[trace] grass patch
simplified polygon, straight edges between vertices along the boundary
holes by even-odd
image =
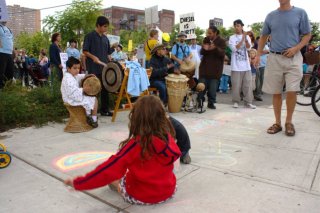
[[[5,88],[0,92],[0,132],[5,131],[11,128],[22,127],[27,127],[33,125],[39,127],[48,123],[49,122],[61,122],[64,118],[68,117],[68,113],[66,109],[63,104],[60,89],[60,81],[51,86],[47,86],[35,88],[30,90],[24,87],[22,87],[20,83],[12,84],[7,84]]]

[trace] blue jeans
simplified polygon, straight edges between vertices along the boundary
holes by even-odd
[[[225,93],[226,91],[227,93],[228,88],[228,84],[230,77],[231,76],[225,75],[223,74],[220,80],[220,84],[219,89],[220,90]]]
[[[199,83],[204,83],[206,87],[206,88],[203,92],[199,92],[199,99],[203,98],[207,90],[208,101],[208,104],[212,104],[216,103],[216,92],[218,83],[218,79],[210,79],[200,78],[199,81]]]
[[[158,80],[154,80],[150,82],[150,86],[153,87],[157,88],[158,92],[159,90],[159,95],[162,102],[165,104],[167,103],[167,91],[165,81]]]

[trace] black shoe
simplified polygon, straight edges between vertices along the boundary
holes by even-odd
[[[257,101],[262,101],[264,100],[260,97],[256,96],[253,98]]]
[[[180,162],[184,164],[190,164],[191,162],[191,158],[188,152],[184,155],[184,156],[180,158]]]
[[[109,111],[107,112],[100,112],[101,116],[111,116],[109,117],[113,116],[113,113]]]
[[[92,117],[93,116],[87,116],[87,123],[94,128],[97,128],[98,126],[98,122],[97,121],[95,122]]]
[[[211,109],[216,109],[216,106],[212,103],[208,103],[207,107]]]

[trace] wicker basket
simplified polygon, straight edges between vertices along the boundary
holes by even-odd
[[[320,62],[320,52],[316,51],[312,52],[308,52],[304,54],[304,55],[306,59],[306,63],[309,65],[319,64]]]
[[[68,111],[70,115],[70,117],[64,129],[65,132],[73,133],[77,133],[89,131],[94,128],[88,124],[86,115],[85,110],[82,106],[72,106],[68,104],[64,104]]]

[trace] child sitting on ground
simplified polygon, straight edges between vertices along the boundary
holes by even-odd
[[[84,176],[65,180],[65,184],[72,186],[77,190],[87,190],[101,187],[110,183],[110,188],[116,187],[126,202],[133,204],[155,204],[163,202],[167,200],[173,196],[176,190],[176,178],[173,172],[174,167],[173,163],[180,157],[181,153],[174,140],[175,134],[174,129],[166,114],[165,110],[159,98],[155,96],[143,96],[138,99],[133,106],[133,108],[129,115],[129,137],[120,143],[118,152],[96,168]]]
[[[64,76],[62,80],[61,88],[62,98],[64,102],[72,106],[83,106],[86,112],[88,124],[95,128],[98,127],[97,117],[98,101],[96,97],[87,96],[83,93],[89,93],[91,88],[89,86],[85,86],[82,88],[80,88],[80,82],[87,76],[84,74],[79,74],[80,70],[80,61],[74,57],[70,57],[66,63],[67,71]]]

